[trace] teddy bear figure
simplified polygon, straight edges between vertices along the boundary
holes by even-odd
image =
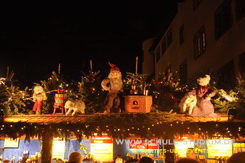
[[[47,97],[45,92],[42,86],[35,86],[33,90],[33,93],[34,91],[32,98],[33,96],[33,102],[35,102],[33,107],[33,111],[37,114],[41,114],[42,109],[43,101],[47,100]]]
[[[108,77],[101,82],[101,85],[104,90],[108,91],[107,100],[107,104],[106,104],[104,113],[110,113],[113,109],[114,111],[119,110],[118,106],[120,105],[120,97],[119,99],[118,94],[121,90],[122,92],[123,84],[122,79],[122,75],[119,69],[116,65],[112,64],[109,61],[109,64],[111,67],[110,73],[109,73]]]

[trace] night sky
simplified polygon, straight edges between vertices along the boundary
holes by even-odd
[[[0,76],[5,76],[8,65],[15,73],[15,79],[17,79],[22,83],[30,85],[41,80],[45,80],[50,76],[52,71],[57,71],[58,64],[61,63],[61,73],[68,79],[80,80],[82,72],[88,73],[89,69],[89,60],[93,60],[93,70],[96,71],[100,70],[102,75],[107,75],[110,69],[108,62],[109,61],[115,64],[119,67],[123,74],[135,71],[135,57],[139,55],[139,69],[141,69],[142,54],[141,50],[143,41],[151,37],[157,36],[163,27],[172,12],[176,10],[178,4],[174,0],[170,0],[162,4],[154,2],[153,4],[145,3],[135,4],[127,3],[124,1],[115,3],[95,2],[80,4],[69,1],[61,3],[61,1],[45,3],[42,1],[21,1],[15,2],[3,0],[0,5],[1,22],[0,29]]]

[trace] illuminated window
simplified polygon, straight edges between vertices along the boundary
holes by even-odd
[[[180,45],[183,44],[184,40],[184,25],[182,25],[179,30],[179,39]]]
[[[194,38],[193,43],[194,41],[194,58],[196,59],[201,56],[201,55],[206,49],[207,45],[206,40],[206,35],[205,28],[206,27],[202,26],[195,35]]]
[[[232,21],[231,4],[231,0],[225,0],[218,8],[215,12],[214,16],[215,22],[215,35],[216,39],[219,39],[232,25]]]

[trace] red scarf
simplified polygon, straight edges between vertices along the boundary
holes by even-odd
[[[197,88],[197,94],[201,95],[205,95],[210,88],[211,87],[205,86],[199,86],[201,87]]]

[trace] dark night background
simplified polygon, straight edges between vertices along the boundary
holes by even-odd
[[[5,77],[7,66],[16,73],[15,78],[21,82],[30,86],[35,82],[46,79],[50,76],[52,71],[57,71],[58,64],[61,63],[61,73],[68,79],[80,80],[82,74],[81,71],[88,73],[89,69],[89,60],[93,60],[93,70],[96,71],[100,70],[102,75],[107,75],[110,69],[107,62],[110,61],[118,66],[124,75],[127,72],[135,72],[135,57],[139,55],[139,72],[141,73],[142,52],[141,51],[143,41],[153,36],[157,36],[166,24],[171,15],[177,8],[177,2],[174,0],[159,2],[133,4],[124,2],[110,3],[100,3],[93,1],[89,4],[76,3],[69,1],[62,4],[60,0],[56,3],[52,2],[45,3],[42,1],[11,1],[3,0],[0,6],[1,21],[0,30],[0,76]]]

